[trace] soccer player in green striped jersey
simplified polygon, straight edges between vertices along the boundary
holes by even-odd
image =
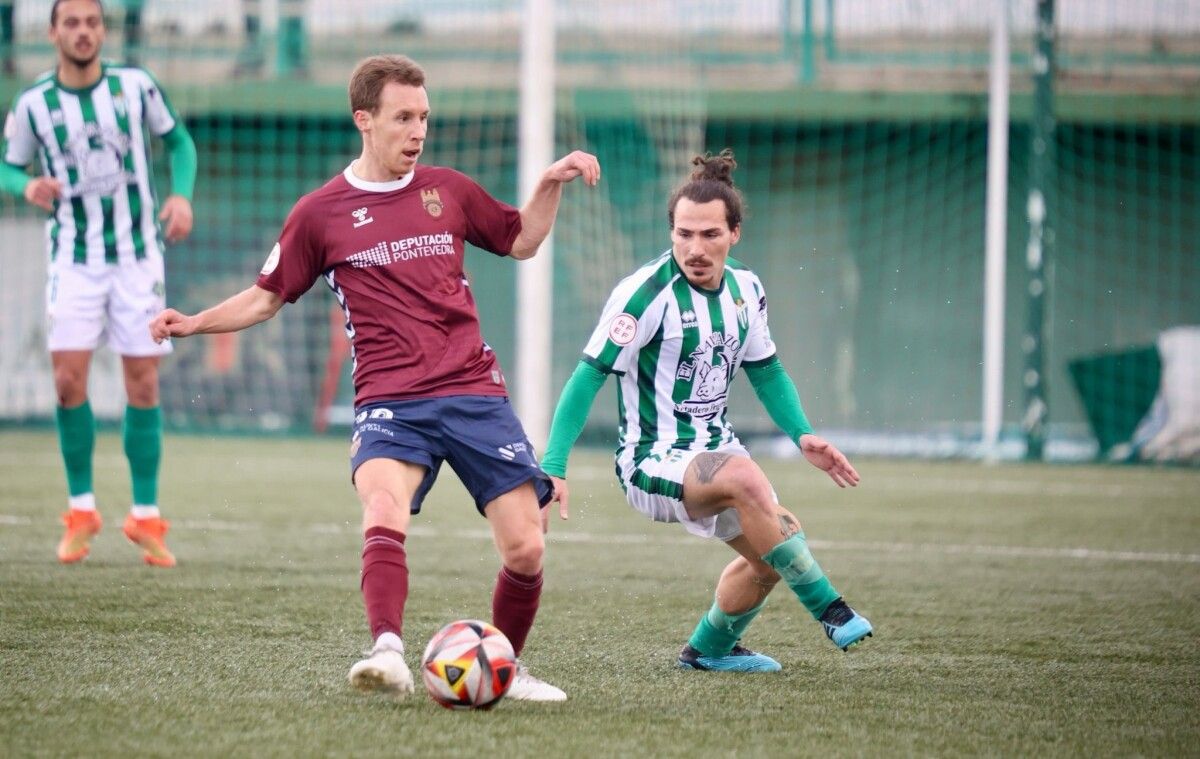
[[[542,468],[553,477],[562,519],[568,515],[567,459],[596,395],[609,374],[617,375],[620,439],[616,457],[617,473],[630,505],[655,521],[682,523],[690,533],[723,541],[738,554],[721,573],[712,607],[703,615],[678,661],[687,669],[747,672],[778,671],[781,665],[770,657],[740,646],[740,639],[781,577],[838,648],[847,649],[872,634],[871,624],[843,601],[811,554],[799,522],[779,501],[767,478],[739,442],[726,418],[727,398],[734,375],[741,367],[773,420],[799,446],[805,458],[841,487],[857,485],[859,475],[837,447],[814,434],[801,406],[796,387],[778,359],[768,328],[766,295],[759,277],[728,254],[740,237],[744,201],[732,181],[734,157],[729,149],[716,156],[696,156],[692,177],[675,191],[667,204],[673,247],[620,282],[612,293],[581,360],[559,399]]]
[[[68,486],[66,530],[58,548],[58,560],[68,564],[85,558],[101,522],[93,496],[92,461],[95,433],[86,387],[92,354],[103,338],[122,359],[127,401],[122,437],[132,476],[132,507],[123,527],[125,535],[142,549],[145,563],[162,567],[175,566],[175,558],[162,542],[167,528],[157,506],[157,482],[162,440],[158,372],[160,358],[171,350],[170,343],[156,343],[149,334],[149,320],[164,307],[164,241],[184,240],[192,228],[191,196],[196,174],[196,146],[156,81],[143,69],[103,62],[99,56],[105,37],[103,10],[98,0],[55,0],[51,8],[49,38],[57,51],[57,66],[16,96],[5,123],[0,174],[0,188],[48,211],[49,274],[47,288],[47,337],[58,400],[56,415]],[[170,157],[172,190],[157,215],[148,133],[162,137]],[[37,158],[42,174],[32,179],[25,170]]]

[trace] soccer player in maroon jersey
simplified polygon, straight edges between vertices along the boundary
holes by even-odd
[[[362,136],[363,153],[340,174],[296,203],[256,283],[220,304],[191,316],[167,308],[150,325],[155,339],[237,331],[271,318],[287,302],[294,302],[322,275],[342,306],[352,347],[356,415],[351,447],[352,479],[363,508],[364,543],[361,586],[375,648],[350,670],[350,682],[360,689],[412,692],[414,681],[402,655],[401,624],[409,584],[404,543],[411,513],[417,513],[444,460],[454,469],[491,525],[502,562],[493,597],[493,621],[520,654],[537,611],[541,591],[544,544],[541,509],[554,492],[508,402],[504,378],[494,354],[482,339],[477,311],[464,274],[464,242],[517,260],[532,257],[551,230],[565,184],[579,177],[592,186],[601,178],[597,158],[576,150],[550,165],[520,211],[496,200],[471,179],[452,169],[417,164],[426,138],[430,110],[423,69],[405,56],[374,56],[359,63],[348,87],[353,118]],[[562,701],[566,694],[520,669],[507,697],[526,700]]]

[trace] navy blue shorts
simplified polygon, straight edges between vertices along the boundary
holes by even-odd
[[[481,514],[488,503],[528,481],[533,481],[539,504],[544,507],[552,497],[553,487],[549,477],[540,469],[533,449],[507,398],[487,396],[450,396],[417,400],[373,403],[357,408],[351,446],[351,474],[367,460],[379,458],[398,460],[426,466],[427,472],[413,499],[410,512],[419,513],[423,499],[434,483],[443,460],[448,462],[469,492]]]

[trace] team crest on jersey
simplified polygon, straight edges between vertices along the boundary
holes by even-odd
[[[749,318],[747,305],[743,299],[739,297],[733,301],[737,310],[737,319],[739,326],[742,330],[748,329]]]
[[[724,410],[732,368],[741,347],[740,341],[734,336],[728,336],[720,332],[713,332],[689,357],[689,361],[680,364],[676,379],[693,383],[688,399],[675,404],[675,411],[688,414],[694,418],[713,419]]]
[[[421,191],[421,199],[426,211],[434,218],[440,217],[443,211],[443,204],[441,200],[437,188],[434,189]]]

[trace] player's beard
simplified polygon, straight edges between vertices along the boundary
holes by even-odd
[[[100,47],[97,43],[92,45],[90,54],[85,57],[81,57],[65,47],[59,49],[65,61],[76,67],[83,69],[91,65],[98,57],[100,53]]]

